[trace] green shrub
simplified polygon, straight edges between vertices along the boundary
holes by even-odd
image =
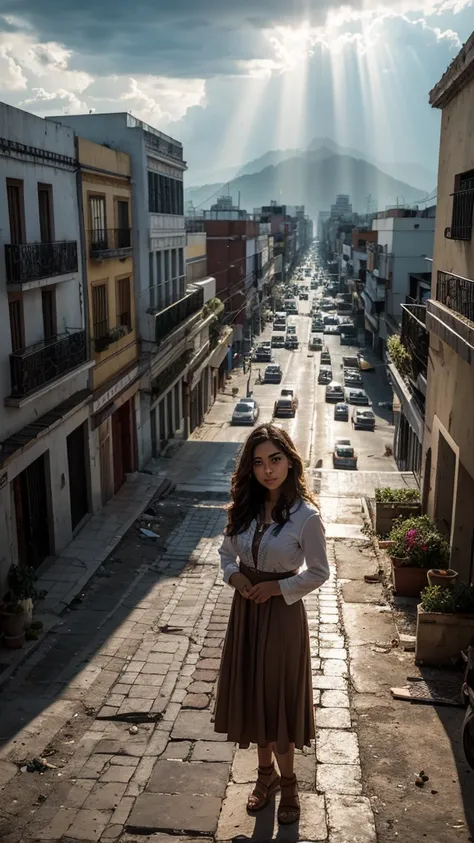
[[[10,598],[18,601],[36,597],[36,573],[32,567],[21,565],[12,565],[9,570],[8,575],[8,586]]]
[[[391,360],[403,378],[412,374],[412,367],[410,354],[409,354],[398,335],[393,335],[387,339],[387,349]]]
[[[424,589],[421,594],[421,604],[424,611],[428,612],[474,614],[474,585],[467,585],[463,583],[458,583],[451,587],[433,586],[429,586]]]
[[[400,503],[419,503],[420,497],[418,490],[405,488],[396,488],[386,487],[384,488],[379,488],[375,489],[375,498],[376,502],[385,503],[391,503],[395,502]]]

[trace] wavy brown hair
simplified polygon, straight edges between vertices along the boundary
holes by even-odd
[[[231,503],[228,510],[227,535],[234,536],[246,530],[254,519],[261,513],[266,497],[266,490],[255,477],[253,468],[254,452],[258,446],[266,442],[272,442],[278,450],[284,454],[291,464],[287,477],[280,489],[280,496],[271,515],[280,529],[289,520],[291,508],[300,501],[315,503],[305,481],[303,462],[287,432],[280,428],[270,424],[264,424],[257,427],[248,437],[240,454],[236,468],[231,481]]]

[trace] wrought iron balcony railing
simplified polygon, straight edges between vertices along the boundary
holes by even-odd
[[[427,374],[429,347],[429,333],[426,327],[426,305],[422,304],[402,304],[402,316],[401,341],[410,355],[413,374],[415,379],[421,374],[426,380]]]
[[[442,271],[438,271],[437,278],[437,284],[436,299],[450,309],[474,323],[474,281]]]
[[[23,398],[76,368],[87,361],[87,351],[86,332],[82,330],[74,330],[44,340],[10,355],[11,389],[11,398]]]
[[[155,342],[159,345],[165,337],[178,327],[180,324],[203,308],[204,302],[204,290],[199,288],[185,296],[163,310],[159,312],[155,313]]]
[[[121,255],[130,255],[132,249],[131,232],[131,228],[121,228],[117,229],[98,229],[90,231],[90,256],[93,258],[99,258],[115,257]]]
[[[78,271],[77,241],[61,241],[52,243],[13,244],[5,245],[6,276],[8,284],[23,284],[29,282],[53,277]]]

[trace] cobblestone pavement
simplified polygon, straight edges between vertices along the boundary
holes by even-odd
[[[122,603],[122,614],[103,642],[74,674],[58,693],[51,673],[47,677],[50,709],[41,713],[8,743],[1,754],[0,775],[7,782],[3,792],[0,837],[4,843],[32,843],[36,841],[118,841],[128,843],[150,834],[154,843],[192,839],[224,841],[235,839],[328,841],[332,843],[372,843],[376,840],[371,805],[362,793],[358,739],[351,720],[346,643],[340,622],[333,542],[329,542],[332,579],[306,601],[310,626],[317,737],[312,749],[297,753],[296,767],[301,787],[302,814],[299,827],[277,830],[275,804],[252,819],[245,812],[245,800],[256,774],[256,752],[238,750],[213,731],[212,716],[218,667],[233,592],[222,584],[217,563],[217,550],[226,517],[221,504],[189,500],[185,515],[168,538],[165,550],[143,568],[140,580],[131,586]],[[54,766],[41,774],[16,771],[26,759],[47,754]],[[38,671],[33,678],[40,683]]]

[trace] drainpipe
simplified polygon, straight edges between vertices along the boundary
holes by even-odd
[[[89,293],[88,284],[87,261],[84,211],[82,189],[82,178],[81,167],[79,161],[79,156],[78,137],[76,136],[75,141],[76,155],[78,163],[76,171],[76,189],[79,220],[79,242],[81,259],[83,300],[84,306],[84,322],[86,334],[86,342],[88,345],[87,359],[89,360],[91,355],[91,349],[89,331]],[[89,377],[90,381],[92,376],[90,373]]]

